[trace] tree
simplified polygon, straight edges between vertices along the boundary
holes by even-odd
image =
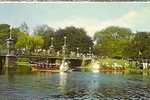
[[[11,34],[14,41],[14,43],[15,45],[17,41],[20,36],[24,34],[28,34],[28,33],[20,31],[21,30],[17,27],[13,27],[11,30]]]
[[[95,53],[100,56],[118,57],[120,57],[118,58],[124,57],[124,50],[128,44],[130,39],[130,37],[132,33],[130,29],[121,27],[111,26],[109,27],[108,27],[102,30],[95,33],[94,38],[96,42],[95,49]]]
[[[21,24],[19,28],[20,30],[20,31],[24,32],[29,33],[29,27],[28,26],[25,22]]]
[[[16,44],[16,48],[23,49],[24,47],[25,50],[34,51],[34,50],[42,47],[44,42],[43,38],[40,36],[33,35],[31,36],[28,34],[24,32],[19,32],[17,38]]]
[[[10,29],[10,25],[6,24],[0,24],[0,43],[1,47],[5,47],[6,45],[6,39],[9,38]]]
[[[47,25],[40,25],[42,26],[37,26],[34,30],[34,35],[37,35],[42,37],[44,41],[43,49],[44,47],[44,49],[48,49],[50,45],[51,41],[51,37],[54,37],[55,32],[53,28],[52,28]]]
[[[34,35],[36,36],[31,36],[32,50],[32,51],[36,51],[34,50],[41,48],[43,46],[44,42],[43,38],[40,36],[38,36]]]
[[[111,40],[112,38],[112,40],[116,39],[114,40],[119,39],[117,40],[122,39],[129,39],[132,33],[130,29],[128,28],[114,26],[110,26],[100,31],[96,32],[94,36],[94,41],[95,39],[97,43],[100,43],[106,40],[107,42],[107,40]]]
[[[23,49],[23,48],[27,50],[27,49],[31,49],[32,45],[30,44],[32,44],[31,37],[29,36],[30,35],[24,32],[20,32],[20,33],[17,38],[18,38],[16,42],[16,48]]]
[[[70,27],[67,27],[63,29],[58,29],[56,32],[55,45],[57,50],[61,50],[64,43],[64,36],[68,37],[67,38],[66,41],[67,39],[67,49],[70,51],[75,51],[73,52],[77,51],[77,48],[79,48],[79,51],[83,53],[85,53],[89,52],[89,47],[92,47],[93,46],[93,42],[91,38],[92,37],[89,37],[86,33],[86,31],[82,28],[77,28],[73,26],[68,26]]]
[[[6,45],[6,39],[8,39],[11,32],[11,35],[14,41],[14,43],[15,45],[18,39],[18,36],[19,38],[21,34],[22,35],[26,32],[21,32],[19,28],[15,27],[14,29],[14,27],[10,29],[10,25],[6,24],[0,24],[0,43],[2,47],[5,47]],[[26,34],[28,34],[27,32]]]
[[[139,57],[146,58],[150,58],[150,33],[146,32],[137,32],[134,37],[130,42],[127,47],[125,51],[127,52],[125,52],[127,57],[135,58],[136,56],[136,58]]]

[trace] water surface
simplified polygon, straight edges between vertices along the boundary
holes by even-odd
[[[93,100],[107,99],[109,100],[114,99],[116,100],[123,99],[140,100],[138,99],[146,100],[150,99],[150,77],[146,75],[137,74],[109,73],[105,73],[101,72],[97,73],[89,72],[82,72],[60,73],[53,73],[43,72],[39,72],[37,73],[19,74],[15,73],[0,75],[0,100],[38,100],[57,99],[55,100],[61,99],[59,100],[66,99],[71,99],[82,100],[80,99]]]

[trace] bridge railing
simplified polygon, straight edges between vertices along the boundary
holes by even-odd
[[[92,56],[87,54],[82,54],[78,55],[74,54],[76,55],[67,54],[64,56],[64,55],[60,53],[61,54],[53,53],[48,53],[50,54],[46,53],[37,53],[33,52],[35,53],[31,52],[33,53],[29,53],[18,55],[16,56],[20,56],[33,57],[50,57],[59,58],[63,58],[63,57],[70,59],[68,58],[73,59],[92,59]]]

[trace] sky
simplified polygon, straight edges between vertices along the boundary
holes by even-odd
[[[100,31],[100,30],[112,25],[117,26],[130,28],[133,32],[140,31],[150,31],[150,3],[1,3],[0,6],[0,24],[4,23],[12,25],[14,27],[20,26],[22,23],[26,22],[30,28],[31,33],[32,31],[35,27],[39,25],[46,24],[55,29],[64,28],[67,26],[73,26],[80,27],[84,28],[87,32],[88,35],[92,37],[93,36],[95,32]]]

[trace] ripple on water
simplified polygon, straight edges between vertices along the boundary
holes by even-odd
[[[138,75],[115,75],[100,73],[94,74],[96,73],[83,72],[85,73],[79,72],[74,72],[62,75],[58,74],[39,73],[36,75],[17,75],[9,77],[0,76],[0,100],[30,100],[34,99],[38,100],[49,99],[57,99],[64,100],[69,99],[84,100],[82,99],[89,100],[98,100],[102,99],[109,100],[113,99],[115,100],[126,99],[137,100],[141,99],[145,100],[149,100],[150,96],[150,78]],[[5,99],[2,98],[7,98]]]

